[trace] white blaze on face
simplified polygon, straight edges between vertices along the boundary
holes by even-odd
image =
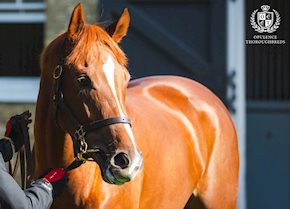
[[[111,56],[109,55],[108,54],[107,60],[103,65],[103,70],[106,76],[107,81],[109,85],[114,96],[114,98],[118,108],[120,116],[125,116],[124,112],[122,109],[117,96],[115,84],[115,65],[113,60]],[[129,173],[132,173],[134,168],[135,167],[139,160],[135,158],[139,158],[140,154],[138,153],[136,144],[132,130],[129,124],[124,124],[125,128],[126,131],[131,140],[134,147],[135,157],[129,169]]]

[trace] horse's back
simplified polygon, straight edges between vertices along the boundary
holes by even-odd
[[[158,195],[166,195],[166,184],[173,182],[178,186],[170,187],[176,190],[178,194],[182,192],[186,193],[182,197],[193,192],[203,198],[209,208],[212,204],[216,204],[217,198],[224,199],[230,199],[224,202],[232,202],[216,208],[234,208],[234,204],[236,199],[238,176],[238,153],[236,133],[230,117],[224,105],[212,92],[202,85],[190,79],[174,76],[155,76],[135,80],[129,83],[127,95],[127,109],[133,121],[133,129],[137,130],[135,134],[137,142],[144,155],[144,168],[145,176],[152,181],[156,180],[155,184],[149,185],[157,185],[160,189],[160,193],[154,188],[148,188],[149,192],[153,192]],[[159,169],[165,171],[165,173],[152,172],[152,169]],[[183,202],[187,200],[177,200],[177,196],[171,196],[172,200]],[[172,204],[169,208],[177,208],[180,206]],[[226,190],[222,189],[225,185],[229,185]],[[233,169],[226,174],[223,172]]]

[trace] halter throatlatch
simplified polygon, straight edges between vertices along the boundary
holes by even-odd
[[[100,120],[95,121],[91,123],[84,125],[81,124],[70,108],[66,103],[64,99],[64,95],[61,89],[62,81],[63,69],[61,65],[57,65],[55,69],[53,77],[55,81],[54,86],[54,93],[53,97],[54,107],[54,117],[58,125],[57,119],[58,109],[61,107],[69,118],[75,128],[75,130],[73,134],[70,133],[71,137],[72,137],[73,141],[75,160],[71,165],[66,168],[66,170],[71,170],[79,166],[90,159],[85,158],[84,155],[90,153],[96,153],[100,151],[98,148],[93,149],[89,149],[86,140],[86,134],[91,131],[107,126],[120,123],[125,123],[131,125],[130,119],[124,116],[111,118]]]

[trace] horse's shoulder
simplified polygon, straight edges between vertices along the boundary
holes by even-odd
[[[131,81],[128,87],[129,93],[129,98],[133,98],[137,97],[137,100],[147,99],[149,98],[152,102],[152,99],[156,100],[162,103],[170,104],[176,107],[176,105],[182,109],[182,107],[192,106],[193,109],[197,110],[204,110],[202,112],[208,112],[208,108],[211,109],[215,112],[219,112],[221,114],[228,115],[226,109],[224,105],[218,97],[209,89],[205,86],[196,81],[188,78],[177,76],[152,76],[148,77],[141,78]],[[135,99],[133,101],[137,102]],[[207,111],[202,109],[207,109]]]

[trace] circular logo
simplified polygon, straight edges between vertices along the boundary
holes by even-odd
[[[251,15],[250,20],[251,25],[254,30],[260,33],[265,33],[263,32],[271,33],[275,32],[278,29],[281,22],[281,18],[279,13],[274,9],[271,10],[273,11],[268,11],[270,10],[270,6],[268,5],[264,5],[260,7],[262,11],[259,12],[258,9],[254,10]]]

